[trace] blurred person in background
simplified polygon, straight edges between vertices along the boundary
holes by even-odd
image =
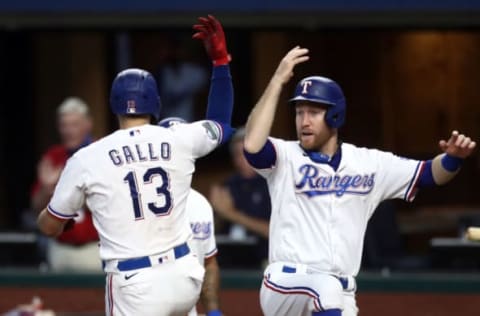
[[[192,61],[187,60],[179,39],[174,37],[169,37],[166,44],[161,46],[161,50],[159,53],[161,64],[155,74],[158,86],[159,92],[162,96],[162,101],[163,105],[161,110],[160,117],[179,117],[189,122],[195,121],[195,97],[207,86],[209,77],[207,69],[199,64]]]
[[[33,186],[31,194],[31,207],[37,215],[45,207],[52,196],[60,175],[67,161],[76,151],[92,142],[91,134],[93,125],[88,106],[83,100],[77,97],[67,97],[57,109],[57,127],[62,143],[53,145],[46,150],[37,166],[37,179]],[[78,270],[82,271],[101,272],[101,263],[98,252],[98,234],[93,225],[91,213],[85,208],[78,211],[78,216],[67,225],[65,231],[55,239],[49,239],[46,251],[47,260],[50,268],[54,271]]]
[[[247,162],[243,154],[243,141],[245,134],[245,128],[239,128],[230,141],[230,152],[235,171],[223,184],[215,184],[211,187],[209,199],[216,213],[226,220],[231,223],[229,233],[232,239],[241,240],[249,235],[257,237],[257,242],[253,256],[256,265],[259,267],[267,260],[268,254],[268,245],[269,223],[271,207],[267,184],[264,178],[257,174],[251,166]]]

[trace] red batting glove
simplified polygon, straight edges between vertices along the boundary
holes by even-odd
[[[196,32],[191,38],[202,40],[206,50],[213,63],[214,66],[224,65],[228,64],[231,60],[231,56],[227,51],[226,42],[224,32],[221,24],[216,18],[209,14],[207,18],[203,17],[198,18],[200,24],[196,24],[192,27]]]

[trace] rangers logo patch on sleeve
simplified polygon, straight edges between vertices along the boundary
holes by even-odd
[[[206,121],[202,123],[202,125],[205,129],[208,137],[213,140],[218,140],[220,137],[220,132],[218,127],[215,123],[207,121]]]

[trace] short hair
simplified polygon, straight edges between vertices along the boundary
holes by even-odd
[[[235,143],[242,141],[245,137],[246,131],[244,127],[237,128],[231,139],[229,145],[230,153],[233,154],[234,146]]]
[[[89,116],[89,108],[85,101],[78,97],[68,97],[58,106],[57,111],[57,115],[61,115],[65,114],[74,113],[82,114],[86,116]]]

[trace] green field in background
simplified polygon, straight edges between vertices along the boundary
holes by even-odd
[[[440,293],[480,293],[480,275],[467,273],[465,274],[437,273],[391,273],[387,275],[383,275],[379,273],[365,272],[359,275],[357,279],[358,288],[358,292],[417,292]],[[40,272],[32,270],[17,270],[3,269],[0,273],[0,287],[18,286],[25,287],[78,287],[82,288],[95,287],[103,287],[105,282],[104,274],[62,273]],[[262,271],[224,270],[221,273],[221,278],[222,288],[235,289],[259,289],[261,284],[262,276]]]

